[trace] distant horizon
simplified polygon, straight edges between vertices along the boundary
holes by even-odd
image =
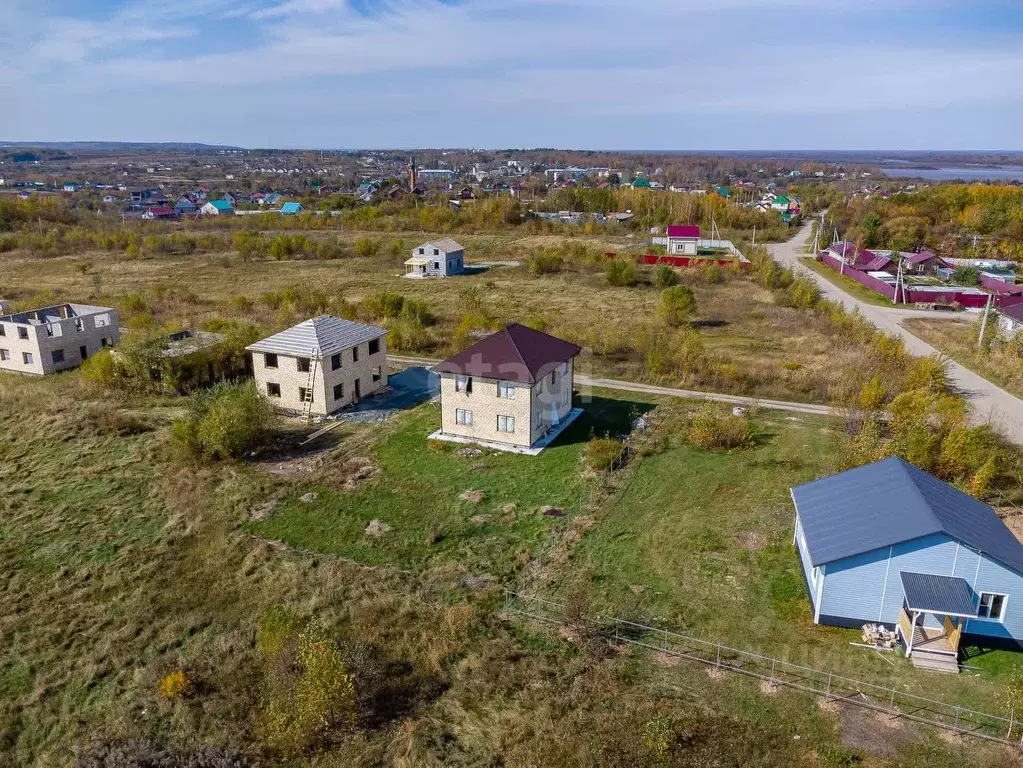
[[[902,149],[896,148],[858,149],[832,148],[736,149],[704,149],[583,148],[538,146],[531,147],[436,146],[375,146],[355,147],[279,146],[249,146],[185,140],[143,141],[108,139],[73,139],[69,140],[0,140],[0,148],[59,148],[63,146],[151,147],[196,147],[245,151],[333,152],[540,152],[544,151],[617,154],[644,154],[717,156],[742,155],[757,157],[828,155],[867,155],[890,154],[894,156],[921,155],[935,155],[949,157],[976,155],[1018,155],[1023,161],[1023,149]]]

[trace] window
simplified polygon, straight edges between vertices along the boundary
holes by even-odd
[[[515,383],[502,381],[498,383],[498,398],[513,399],[515,395]]]
[[[76,332],[82,332],[84,329],[84,324],[82,318],[75,318],[75,324]]]
[[[28,329],[23,327],[18,327],[18,338],[20,339],[27,340],[29,337]]]
[[[421,247],[418,250],[419,254],[421,255],[425,254],[425,249]]]
[[[297,369],[300,372],[310,372],[310,359],[301,357],[296,359]]]
[[[472,378],[468,376],[458,375],[455,379],[455,391],[457,392],[472,393]]]
[[[102,337],[101,340],[101,347],[113,347],[113,337]]]
[[[10,359],[10,355],[9,350],[5,349],[0,349],[0,361],[6,361]]]
[[[372,355],[376,354],[380,352],[380,338],[369,340],[368,348],[369,354]]]
[[[994,620],[1002,620],[1004,613],[1005,605],[1008,596],[1004,594],[981,592],[977,615],[981,618],[986,618]]]
[[[331,370],[336,370],[340,369],[342,365],[341,359],[341,355],[342,354],[338,353],[331,356]]]
[[[51,357],[53,363],[63,363],[65,359],[64,351],[65,350],[61,349],[51,351]]]
[[[25,352],[22,354],[23,360],[24,365],[30,365],[34,363],[34,359],[32,353]]]
[[[433,255],[437,256],[440,252],[439,249],[435,248],[433,250]]]
[[[557,370],[553,370],[551,373],[551,379],[550,384],[552,388],[556,385],[557,379]]]
[[[358,362],[359,358],[359,350],[358,346],[356,346],[352,348],[353,356],[353,362]]]
[[[440,268],[440,262],[434,262],[434,268],[435,270],[439,270]]]
[[[460,409],[456,409],[456,424],[460,425],[469,426],[473,425],[473,412],[470,410]]]
[[[303,387],[299,387],[299,398],[301,402],[313,402],[313,390],[309,388]]]
[[[263,368],[277,368],[277,355],[273,354],[267,351],[263,356]]]
[[[376,383],[382,380],[382,370],[380,366],[378,366],[373,368],[372,373],[372,382]]]
[[[343,383],[334,385],[333,390],[333,397],[334,401],[342,400],[344,396],[344,387]]]
[[[503,416],[499,415],[497,418],[497,431],[504,433],[514,433],[515,429],[515,417]]]
[[[1,323],[0,325],[0,337],[6,336],[6,333],[5,328]]]
[[[266,387],[268,396],[278,398],[281,396],[281,389],[279,383],[267,382]]]
[[[48,337],[53,337],[55,334],[54,325],[48,324],[45,329],[46,335]]]

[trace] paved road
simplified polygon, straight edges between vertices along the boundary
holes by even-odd
[[[879,328],[900,336],[911,353],[918,356],[939,354],[938,350],[912,334],[901,325],[902,320],[912,317],[941,318],[941,313],[876,306],[859,300],[801,263],[798,259],[807,256],[806,249],[811,230],[809,223],[790,241],[769,246],[772,255],[778,262],[812,278],[826,297],[839,302],[849,309],[857,308],[863,316]],[[954,361],[950,361],[950,370],[954,383],[968,398],[973,405],[975,422],[988,421],[998,428],[1013,442],[1023,445],[1023,401]]]
[[[688,390],[656,386],[640,383],[586,376],[577,372],[573,376],[577,386],[588,386],[698,400],[705,400],[747,407],[756,407],[774,410],[829,416],[841,416],[846,411],[824,405],[752,398],[721,393]],[[439,360],[388,355],[389,362],[405,366],[421,366],[428,367],[436,364]]]

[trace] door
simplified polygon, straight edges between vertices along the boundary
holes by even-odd
[[[80,346],[80,356],[83,361],[87,359],[88,355],[87,347],[83,345],[84,346]]]
[[[361,397],[361,381],[357,378],[354,383],[354,387],[355,399],[358,401]]]

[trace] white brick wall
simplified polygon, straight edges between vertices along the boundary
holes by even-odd
[[[472,378],[472,391],[468,393],[456,391],[456,376],[452,374],[440,374],[442,432],[472,439],[506,443],[529,448],[550,429],[555,408],[559,420],[565,420],[571,410],[573,382],[573,367],[570,361],[533,386],[520,383],[515,384],[515,395],[511,399],[498,396],[500,381],[476,377]],[[498,432],[498,416],[509,416],[515,419],[515,433]],[[472,425],[458,424],[457,410],[472,411]]]
[[[386,353],[386,338],[382,336],[379,340],[379,351],[370,356],[368,341],[358,345],[359,359],[355,362],[352,348],[340,351],[341,367],[335,371],[332,367],[332,356],[327,356],[318,360],[313,378],[313,401],[310,412],[315,415],[328,415],[354,402],[357,380],[362,399],[386,387],[388,372]],[[277,355],[278,368],[274,369],[265,367],[266,354],[255,351],[252,355],[254,377],[258,391],[268,398],[274,406],[283,410],[301,412],[305,408],[298,389],[308,387],[309,373],[298,370],[298,360],[295,356]],[[281,397],[268,396],[268,383],[279,384]],[[334,400],[334,386],[341,384],[343,391],[341,398]],[[374,381],[374,371],[379,367],[379,379]]]
[[[120,338],[117,312],[111,309],[104,312],[58,320],[51,323],[27,325],[0,320],[0,326],[3,330],[0,340],[0,358],[0,370],[33,375],[43,375],[73,368],[81,364],[84,355],[89,358],[105,347],[116,345]],[[54,359],[54,352],[64,356],[62,361]],[[22,339],[18,329],[23,329],[28,338]],[[25,354],[31,355],[31,362],[26,362]]]

